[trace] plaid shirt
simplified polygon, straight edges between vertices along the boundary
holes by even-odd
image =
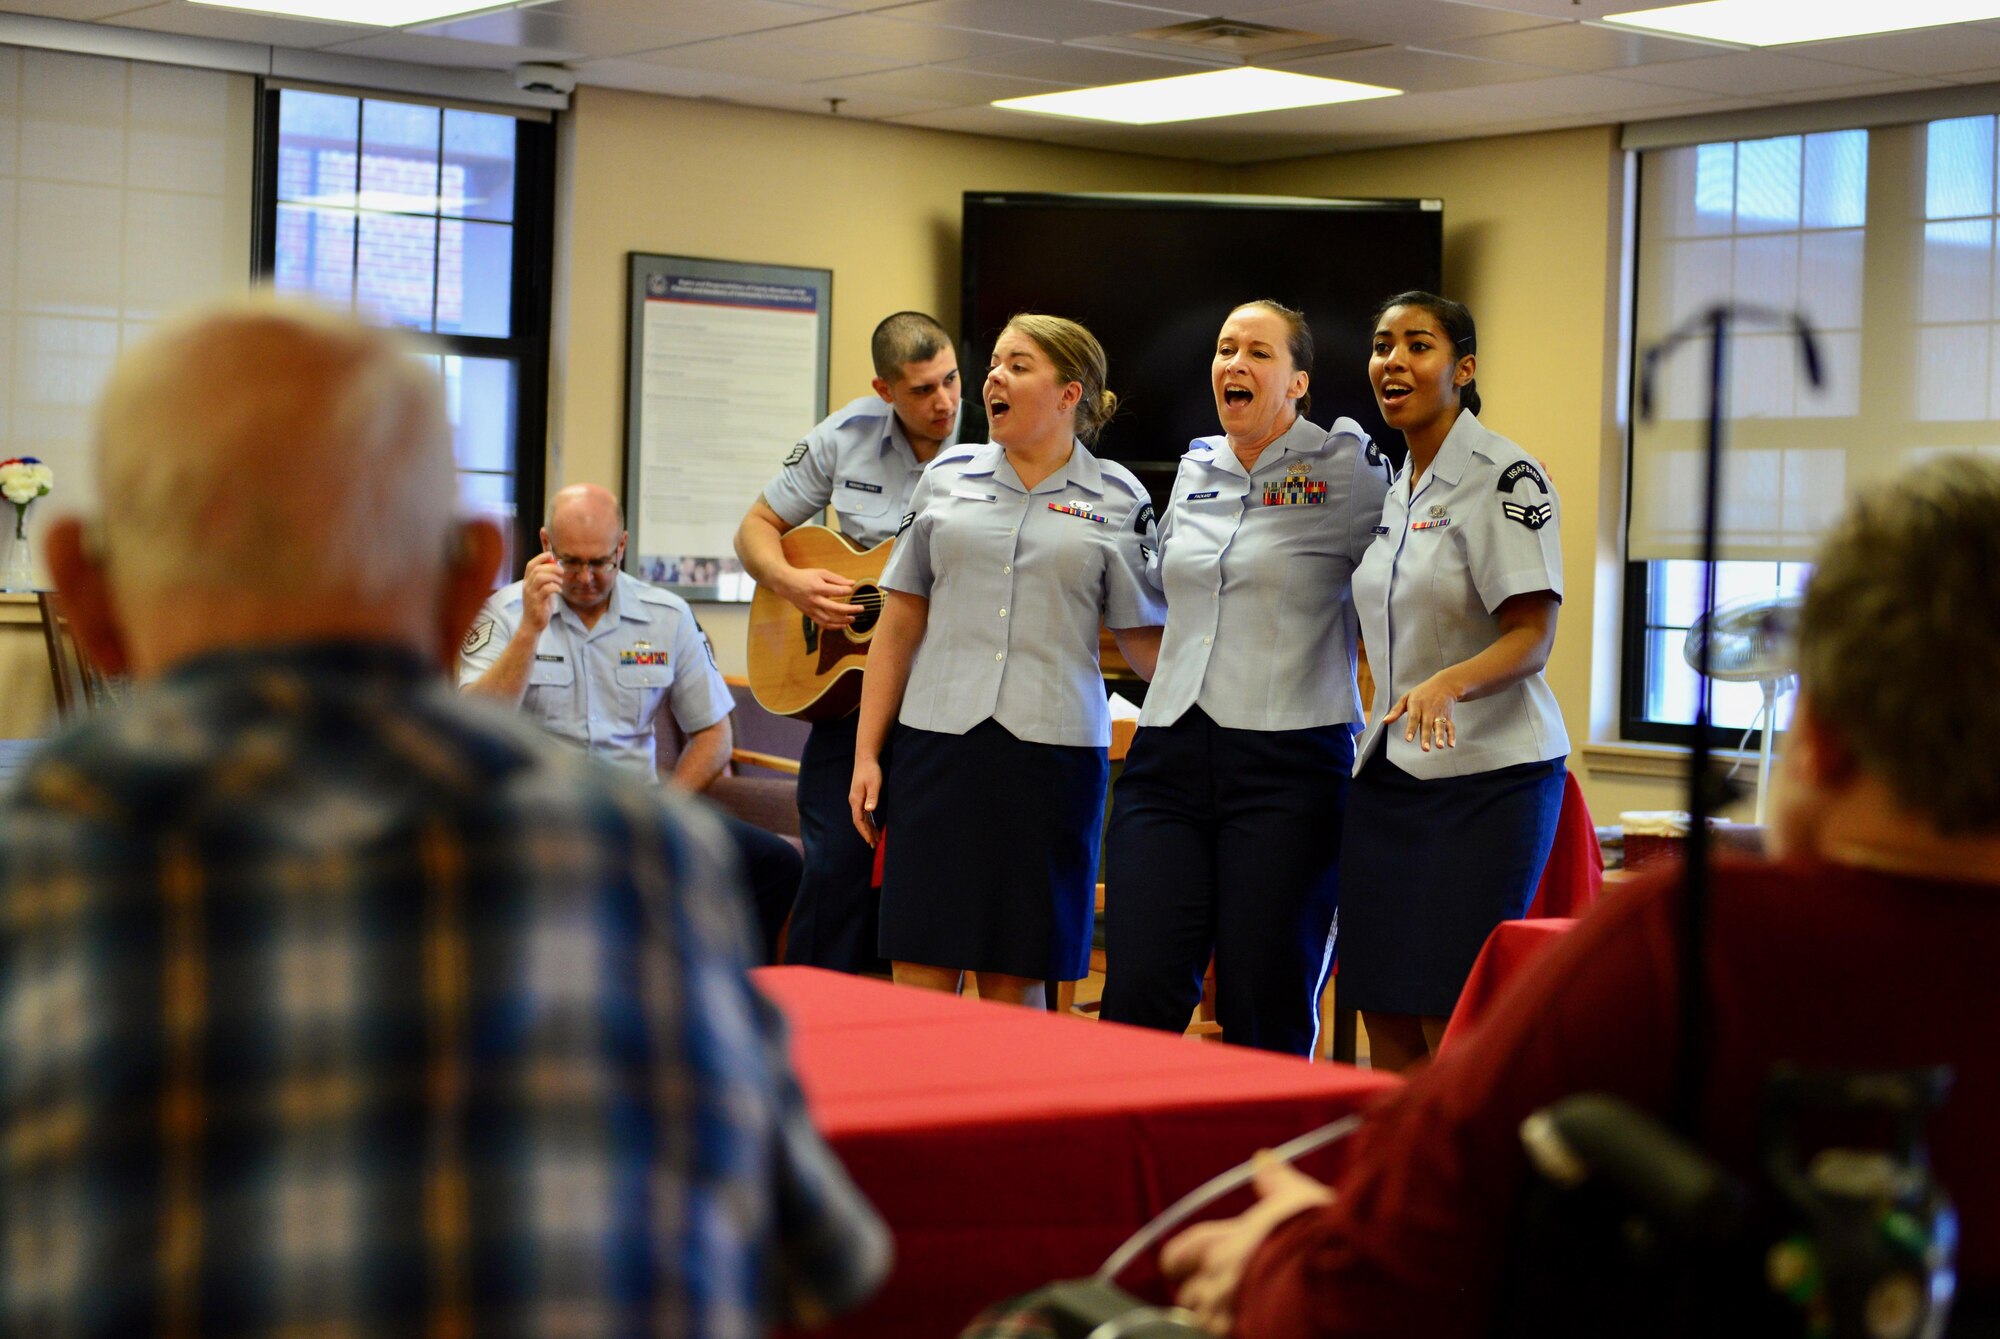
[[[746,982],[747,930],[727,883],[726,843],[710,819],[584,758],[507,714],[462,701],[412,657],[388,647],[331,645],[220,655],[178,669],[128,708],[58,737],[19,775],[0,816],[0,1334],[47,1336],[468,1336],[757,1335],[779,1318],[811,1320],[859,1302],[887,1272],[887,1234],[811,1127],[785,1055],[781,1018]]]

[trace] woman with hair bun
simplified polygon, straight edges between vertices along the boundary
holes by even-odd
[[[1408,444],[1408,459],[1390,488],[1378,531],[1352,583],[1376,690],[1371,722],[1359,745],[1342,849],[1341,995],[1361,1012],[1375,1067],[1401,1070],[1433,1053],[1474,960],[1495,924],[1525,913],[1554,839],[1569,745],[1557,703],[1542,673],[1553,643],[1562,593],[1558,498],[1533,456],[1479,422],[1474,321],[1464,305],[1429,293],[1405,292],[1387,300],[1376,316],[1369,374],[1381,414]]]
[[[1134,667],[1149,676],[1164,608],[1143,575],[1153,536],[1153,510],[1134,476],[1088,449],[1115,408],[1102,348],[1086,328],[1060,317],[1022,313],[1011,320],[996,341],[983,391],[992,442],[946,448],[919,481],[881,583],[887,594],[864,681],[850,801],[854,825],[872,845],[878,824],[895,832],[885,856],[879,944],[899,983],[955,992],[966,970],[976,971],[983,997],[1039,1005],[1045,980],[1078,980],[1087,973],[1111,727],[1098,658],[1099,627],[1110,626]],[[899,723],[887,777],[880,762],[892,723]]]
[[[1329,431],[1307,419],[1313,338],[1302,312],[1261,299],[1231,309],[1215,338],[1210,379],[1222,435],[1194,440],[1183,454],[1160,532],[1154,574],[1170,606],[1157,671],[1116,791],[1108,835],[1106,1019],[1177,1032],[1185,1028],[1213,955],[1219,1019],[1227,1042],[1302,1055],[1313,1050],[1335,919],[1340,825],[1361,711],[1355,680],[1356,623],[1348,584],[1381,516],[1388,466],[1356,422],[1340,417]]]

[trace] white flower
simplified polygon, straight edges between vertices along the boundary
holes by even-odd
[[[45,464],[37,464],[30,467],[33,478],[45,494],[52,488],[54,480],[53,470]]]
[[[0,495],[4,495],[6,501],[17,504],[24,504],[39,498],[42,490],[31,482],[23,480],[19,482],[9,479],[0,484]]]

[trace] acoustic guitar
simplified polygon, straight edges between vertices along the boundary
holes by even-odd
[[[848,602],[862,607],[849,628],[822,629],[775,590],[759,585],[751,602],[747,652],[748,675],[753,696],[770,713],[811,721],[836,719],[858,709],[865,658],[886,597],[878,582],[894,544],[893,538],[864,551],[846,536],[820,525],[801,525],[785,533],[782,542],[787,561],[797,567],[829,570],[855,583]]]

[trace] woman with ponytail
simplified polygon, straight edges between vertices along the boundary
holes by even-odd
[[[1558,498],[1533,456],[1479,422],[1474,321],[1464,305],[1427,293],[1407,291],[1384,302],[1374,323],[1370,378],[1383,419],[1406,438],[1408,458],[1389,490],[1379,528],[1353,580],[1353,592],[1376,689],[1370,724],[1357,749],[1341,857],[1341,996],[1362,1013],[1374,1066],[1400,1070],[1433,1053],[1473,962],[1495,924],[1524,914],[1553,841],[1569,746],[1559,709],[1542,673],[1553,643],[1562,593]]]
[[[983,392],[992,442],[946,448],[919,481],[882,582],[887,595],[864,682],[850,801],[855,826],[872,845],[878,828],[895,833],[884,855],[880,947],[899,983],[955,992],[966,969],[978,972],[981,996],[1039,1005],[1045,980],[1080,980],[1088,968],[1110,728],[1098,657],[1099,627],[1110,626],[1128,660],[1149,677],[1165,610],[1143,573],[1154,538],[1153,510],[1134,475],[1088,449],[1116,407],[1101,346],[1085,327],[1059,317],[1023,313],[1012,319],[996,341]],[[880,761],[893,723],[897,741],[886,777]]]

